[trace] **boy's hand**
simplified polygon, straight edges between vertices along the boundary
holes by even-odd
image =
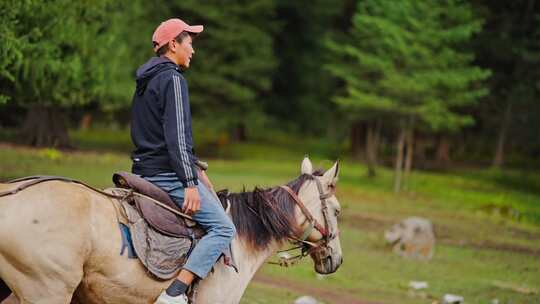
[[[200,196],[197,188],[195,187],[189,187],[185,188],[185,194],[183,206],[182,210],[187,214],[192,214],[196,212],[200,209]]]

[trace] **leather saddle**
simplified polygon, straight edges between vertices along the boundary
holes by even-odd
[[[140,212],[142,216],[152,228],[166,235],[174,237],[187,237],[199,239],[205,234],[204,230],[193,222],[178,215],[152,201],[156,200],[169,207],[182,213],[180,208],[174,203],[170,196],[166,192],[150,182],[134,174],[127,172],[118,172],[113,174],[112,180],[116,187],[130,189],[142,195],[134,195],[133,198],[135,205]]]

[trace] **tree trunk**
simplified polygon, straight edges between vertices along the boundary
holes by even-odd
[[[67,128],[63,115],[58,107],[36,104],[31,106],[26,115],[22,130],[22,141],[26,144],[39,147],[46,147],[67,148],[71,147]]]
[[[504,150],[507,134],[511,119],[511,110],[512,106],[511,102],[508,102],[504,115],[498,137],[495,153],[492,166],[497,168],[501,168],[504,162]]]
[[[368,169],[368,177],[372,178],[376,176],[377,157],[378,153],[378,148],[380,136],[380,132],[381,124],[379,119],[375,122],[369,123],[367,127],[366,140],[366,161]]]
[[[407,182],[410,176],[412,167],[414,151],[414,132],[413,123],[411,123],[407,130],[406,139],[406,153],[405,164],[404,183],[406,183]]]
[[[351,124],[350,135],[350,139],[351,151],[352,157],[356,159],[360,159],[361,154],[361,150],[362,126],[361,122],[357,121],[356,121]]]
[[[442,134],[439,138],[436,155],[436,161],[437,165],[442,167],[446,166],[449,162],[450,161],[449,152],[449,141],[447,136]]]
[[[426,149],[428,145],[428,140],[425,135],[421,135],[417,134],[415,135],[414,144],[414,158],[415,168],[417,168],[422,169],[426,167],[425,165],[426,161]]]
[[[373,157],[375,165],[377,165],[378,161],[378,154],[380,141],[381,135],[382,122],[379,118],[376,122],[375,132],[374,137],[373,153]]]
[[[400,130],[397,142],[397,146],[395,166],[394,181],[394,192],[396,193],[400,191],[401,187],[401,182],[402,174],[404,145],[406,134],[406,130],[402,127]]]
[[[233,139],[238,142],[245,142],[247,139],[247,132],[245,124],[242,122],[240,123],[239,123],[234,127],[233,134]]]
[[[93,117],[92,113],[85,113],[82,118],[80,122],[79,127],[82,130],[87,130],[91,127],[93,119]]]

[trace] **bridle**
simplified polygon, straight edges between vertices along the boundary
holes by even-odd
[[[293,265],[303,258],[311,254],[320,255],[320,256],[325,255],[332,249],[329,246],[329,242],[337,237],[339,231],[331,232],[330,227],[327,199],[335,195],[335,188],[331,191],[324,193],[323,187],[321,181],[312,175],[309,175],[309,179],[315,181],[317,186],[321,203],[324,222],[324,226],[315,218],[295,192],[287,185],[279,186],[288,193],[307,219],[300,225],[303,226],[307,220],[309,226],[304,230],[299,238],[294,237],[290,237],[290,242],[296,246],[278,252],[282,253],[298,249],[301,249],[301,253],[292,257],[287,255],[281,256],[278,262],[269,262],[270,264],[274,264],[286,267]],[[307,241],[308,238],[312,233],[315,228],[320,233],[322,237],[315,242]]]

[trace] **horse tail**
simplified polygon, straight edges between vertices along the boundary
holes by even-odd
[[[4,281],[0,278],[0,302],[1,302],[8,297],[9,297],[12,292]]]

